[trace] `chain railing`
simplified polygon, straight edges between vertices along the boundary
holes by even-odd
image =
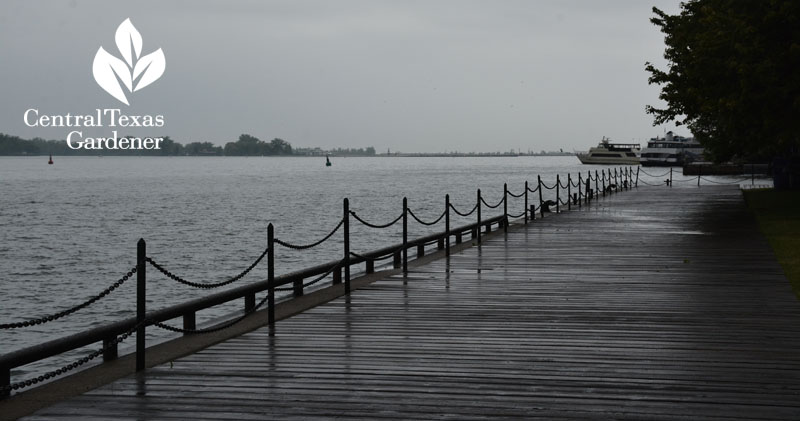
[[[76,312],[87,307],[105,297],[115,290],[128,280],[132,275],[136,273],[137,268],[135,267],[130,270],[117,281],[98,294],[86,301],[70,308],[53,314],[19,322],[6,323],[0,324],[0,330],[23,328],[51,322]]]
[[[561,183],[557,182],[551,187],[547,186],[545,183],[541,183],[541,185],[539,185],[545,189],[550,190],[556,189],[555,188],[557,187],[561,185],[559,184]]]
[[[527,190],[523,190],[523,192],[518,194],[515,194],[510,191],[507,192],[509,196],[513,197],[514,198],[520,198],[524,196]]]
[[[492,205],[488,204],[481,196],[481,203],[487,207],[491,209],[493,209],[497,208],[504,203],[505,199],[505,198],[502,199],[494,205]]]
[[[99,356],[109,352],[109,350],[114,349],[122,342],[134,333],[140,326],[136,325],[124,333],[105,343],[101,349],[94,351],[87,355],[71,363],[33,378],[26,380],[8,384],[0,385],[0,396],[7,396],[12,391],[23,389],[56,377],[71,371],[85,364]]]
[[[306,288],[314,285],[322,280],[335,271],[340,269],[342,266],[341,260],[338,264],[332,267],[329,270],[310,281],[306,282],[302,284],[302,288]],[[293,287],[282,287],[274,289],[277,291],[293,291],[297,288]]]
[[[341,220],[328,234],[319,240],[315,242],[309,244],[303,245],[297,245],[287,242],[282,241],[278,239],[274,239],[275,243],[290,249],[299,250],[304,250],[308,249],[313,248],[320,245],[332,237],[344,224],[344,220]]]
[[[254,269],[263,259],[269,251],[265,249],[257,259],[249,266],[241,272],[227,280],[215,283],[199,283],[186,280],[174,274],[156,262],[151,258],[147,256],[146,261],[152,266],[167,277],[181,284],[200,289],[213,289],[229,285],[241,279]]]
[[[647,186],[670,186],[676,183],[696,183],[697,187],[701,186],[701,181],[717,185],[740,185],[749,180],[753,186],[755,183],[755,174],[754,165],[751,165],[752,172],[749,177],[736,180],[715,180],[702,175],[703,166],[697,166],[698,174],[685,178],[678,179],[674,178],[673,173],[674,169],[671,167],[662,174],[653,174],[641,168],[637,168],[636,177],[636,183],[640,182]],[[645,176],[650,177],[650,180],[639,179],[639,171]],[[742,168],[748,168],[745,164]]]
[[[220,282],[208,283],[190,281],[173,273],[147,254],[145,241],[141,238],[137,244],[137,265],[116,282],[94,297],[69,309],[36,319],[0,324],[0,329],[16,329],[45,323],[71,314],[94,303],[114,291],[135,274],[137,278],[136,295],[136,317],[94,328],[70,337],[55,340],[0,356],[0,398],[9,396],[11,392],[49,380],[72,370],[101,355],[105,361],[117,359],[119,343],[136,334],[136,371],[145,370],[145,333],[148,325],[185,335],[211,333],[230,328],[266,306],[267,325],[275,325],[275,292],[291,292],[289,299],[303,295],[305,290],[332,276],[331,286],[343,284],[344,294],[350,294],[350,267],[364,262],[366,274],[375,271],[375,262],[394,258],[393,267],[408,273],[408,249],[416,248],[417,259],[425,255],[426,247],[434,245],[449,257],[452,237],[458,245],[466,232],[480,245],[483,231],[490,232],[494,225],[507,231],[510,219],[522,219],[524,224],[535,221],[537,212],[542,219],[545,213],[560,213],[562,204],[571,209],[572,204],[588,203],[596,197],[601,184],[603,195],[637,186],[639,170],[634,183],[632,169],[615,169],[612,175],[611,170],[586,174],[586,180],[580,173],[575,180],[568,173],[564,183],[558,174],[550,187],[538,177],[533,189],[526,180],[522,193],[514,194],[504,184],[502,197],[497,203],[489,204],[478,189],[474,205],[464,213],[445,196],[444,210],[435,220],[425,221],[408,207],[408,198],[403,198],[402,214],[387,223],[372,223],[350,210],[348,198],[343,199],[343,213],[335,227],[319,240],[306,244],[296,244],[276,238],[273,223],[267,226],[267,245],[261,254],[246,268],[236,275]],[[242,279],[260,264],[266,256],[267,279],[233,288],[191,301],[151,312],[146,310],[146,265],[151,266],[166,277],[183,285],[201,289],[213,289],[228,286]],[[342,258],[335,261],[275,277],[275,248],[280,246],[297,251],[304,251],[321,245],[342,231]],[[403,236],[402,243],[366,253],[357,253],[350,250],[350,217],[369,228],[384,229],[402,222]],[[11,383],[10,369],[98,342],[103,341],[102,348],[66,366],[25,381]],[[243,314],[226,321],[204,328],[197,328],[195,315],[199,311],[241,298],[245,301]],[[445,231],[409,240],[408,217],[425,226],[433,226],[445,220]],[[451,211],[462,218],[475,217],[475,222],[455,228],[451,226]],[[483,208],[499,209],[502,204],[502,214],[487,218],[482,215]],[[521,212],[509,212],[509,206],[517,202],[508,198],[525,201]],[[165,322],[178,318],[183,318],[183,327],[177,327]],[[256,304],[255,295],[264,291],[268,294]],[[563,199],[561,193],[565,188],[567,196]],[[538,198],[530,198],[531,193],[538,194]],[[552,197],[544,198],[545,190]]]
[[[446,209],[439,217],[438,216],[435,220],[428,222],[421,219],[411,210],[409,208],[408,213],[414,220],[423,225],[430,226],[436,225],[438,223],[444,218],[447,211]]]
[[[456,214],[463,217],[467,217],[471,215],[477,210],[478,206],[476,203],[471,210],[467,212],[462,212],[458,210],[455,206],[451,204],[450,207]]]
[[[358,221],[364,225],[371,228],[377,229],[381,229],[388,228],[398,223],[402,219],[404,215],[402,214],[390,222],[385,224],[377,224],[371,223],[363,219],[357,215],[355,211],[350,211],[350,214]]]

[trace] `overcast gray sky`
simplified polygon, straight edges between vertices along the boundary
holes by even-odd
[[[125,134],[171,136],[180,142],[210,141],[221,145],[247,132],[264,140],[280,137],[299,147],[375,147],[380,151],[481,151],[587,149],[605,135],[617,141],[642,141],[675,127],[653,127],[644,105],[658,105],[658,87],[648,86],[644,63],[650,61],[664,67],[662,34],[649,21],[652,5],[675,14],[680,2],[659,0],[559,1],[464,0],[440,1],[317,0],[255,1],[9,1],[0,3],[0,132],[26,137],[65,138],[67,129],[28,128],[22,121],[26,108],[38,108],[42,114],[87,114],[98,108],[121,108],[125,114],[164,114],[165,128],[125,130]],[[143,37],[142,56],[162,47],[167,67],[161,79],[129,96],[130,106],[124,105],[102,90],[92,77],[92,62],[99,47],[120,58],[114,39],[116,28],[128,17]],[[109,128],[86,130],[85,135],[108,136]]]

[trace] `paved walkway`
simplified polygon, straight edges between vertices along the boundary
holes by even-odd
[[[416,268],[406,277],[394,276],[279,323],[275,337],[261,329],[93,391],[36,413],[31,419],[310,419],[314,418],[421,419],[539,418],[546,419],[748,419],[800,419],[800,306],[773,255],[748,214],[736,187],[641,188],[598,201],[588,207],[541,220],[444,259]]]

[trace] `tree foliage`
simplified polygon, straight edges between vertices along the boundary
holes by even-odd
[[[176,156],[185,154],[183,145],[174,141],[168,136],[163,136],[160,145],[160,149],[138,150],[110,149],[97,150],[91,149],[70,149],[65,140],[46,140],[38,137],[29,140],[6,134],[0,133],[0,155],[46,155],[50,154],[60,156],[93,156],[97,155],[120,156],[134,155],[153,156]],[[134,136],[125,135],[129,138]]]
[[[279,138],[266,142],[247,134],[241,134],[236,142],[229,142],[223,147],[217,146],[210,142],[194,142],[184,145],[175,141],[168,136],[163,136],[160,145],[160,149],[140,150],[116,149],[70,149],[65,140],[24,139],[14,136],[0,133],[0,156],[17,155],[36,155],[73,156],[77,155],[90,156],[97,155],[120,156],[219,156],[225,155],[233,156],[307,155],[318,150],[320,154],[329,152],[320,149],[312,150],[307,148],[296,151],[289,142]],[[363,155],[370,156],[375,155],[375,147],[355,149],[345,149],[337,148],[330,152],[339,155]]]
[[[716,162],[737,158],[755,159],[797,155],[800,136],[800,13],[800,0],[692,0],[682,4],[680,13],[673,16],[653,7],[654,16],[651,20],[665,35],[665,58],[669,61],[667,70],[658,69],[648,62],[645,69],[650,73],[649,83],[661,85],[660,98],[666,102],[667,108],[647,107],[647,112],[654,115],[654,125],[675,121],[679,124],[686,124]]]
[[[255,137],[248,134],[242,134],[236,142],[229,142],[225,145],[224,150],[225,155],[230,156],[257,156],[280,155],[292,155],[293,151],[290,143],[278,138],[276,138],[269,142],[265,142]]]

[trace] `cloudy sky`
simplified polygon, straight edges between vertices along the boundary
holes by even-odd
[[[647,84],[646,60],[664,67],[662,34],[649,21],[652,5],[674,14],[679,10],[679,1],[651,0],[566,1],[458,0],[381,0],[180,1],[2,1],[0,11],[0,132],[26,137],[65,138],[65,128],[29,128],[22,122],[25,109],[36,108],[42,114],[88,114],[99,108],[118,108],[130,115],[165,115],[165,128],[125,130],[126,135],[169,135],[180,142],[205,141],[223,144],[246,132],[265,140],[280,137],[297,146],[344,147],[374,146],[380,151],[481,151],[587,149],[605,135],[619,141],[642,141],[675,127],[652,127],[652,118],[643,112],[647,104],[658,105],[658,88]],[[92,76],[92,63],[99,47],[120,58],[114,32],[127,17],[143,37],[142,56],[161,48],[167,61],[164,76],[142,90],[128,94],[130,106],[123,104],[100,88]],[[85,129],[85,136],[108,136],[109,128]]]

